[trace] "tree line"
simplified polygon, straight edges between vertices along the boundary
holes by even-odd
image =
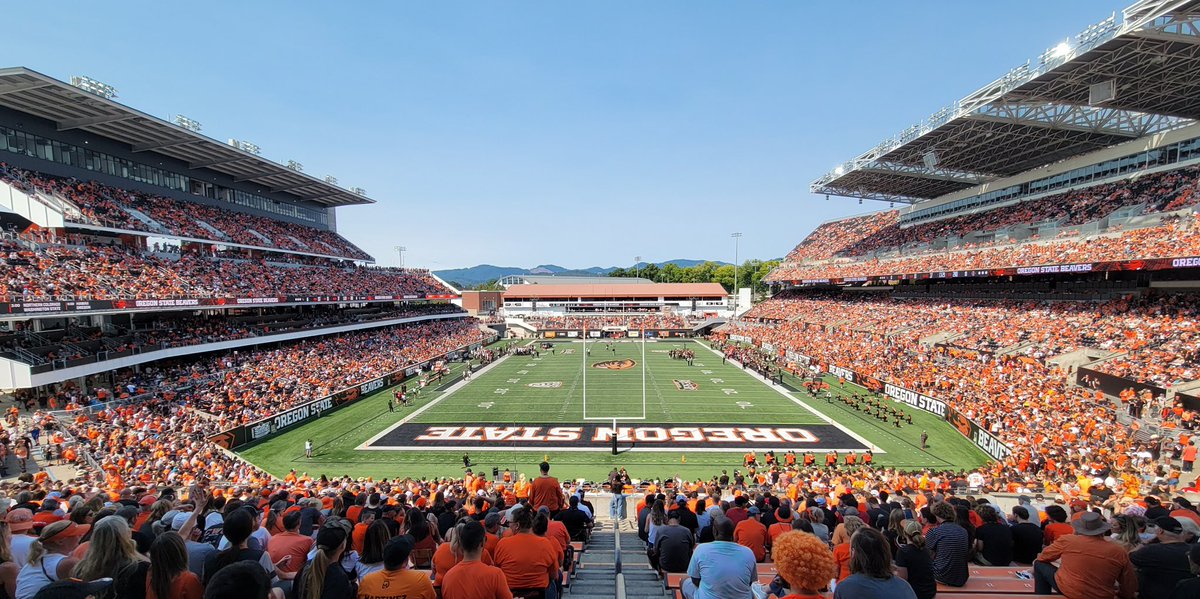
[[[671,263],[660,266],[653,264],[646,264],[639,267],[619,268],[609,273],[609,277],[639,277],[663,283],[697,283],[714,282],[720,284],[728,291],[732,291],[735,279],[735,267],[729,264],[721,265],[711,261],[707,261],[691,267],[684,267]],[[737,284],[742,287],[751,287],[755,295],[767,294],[767,286],[764,280],[768,273],[781,262],[774,260],[755,260],[746,261],[736,269]]]

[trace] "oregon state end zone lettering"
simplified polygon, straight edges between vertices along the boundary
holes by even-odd
[[[542,424],[502,425],[490,424],[466,425],[424,424],[406,423],[394,427],[366,445],[368,449],[424,448],[458,448],[493,449],[538,448],[607,449],[615,436],[619,443],[626,443],[650,451],[681,449],[738,450],[749,448],[768,448],[864,450],[868,447],[837,427],[829,425],[768,426],[750,425],[688,424],[654,425],[582,425]]]

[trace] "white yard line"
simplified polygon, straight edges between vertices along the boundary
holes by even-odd
[[[888,453],[866,439],[794,396],[780,386],[773,384],[761,375],[747,368],[742,364],[734,360],[727,361],[739,368],[751,376],[811,413],[828,424],[837,428],[853,438],[859,441],[871,449],[873,453],[880,454]],[[722,357],[721,353],[706,344],[697,341],[697,344],[707,349],[718,357]]]

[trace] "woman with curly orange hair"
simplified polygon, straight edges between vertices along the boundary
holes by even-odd
[[[790,589],[791,593],[781,599],[818,599],[822,597],[820,590],[826,587],[836,574],[836,566],[832,553],[825,543],[813,535],[798,531],[791,531],[782,534],[775,539],[772,554],[779,576],[772,586],[773,593],[779,597],[783,594],[780,587]]]

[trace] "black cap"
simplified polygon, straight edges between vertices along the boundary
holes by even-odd
[[[1182,532],[1183,528],[1179,521],[1172,517],[1166,516],[1154,518],[1153,524],[1164,531],[1170,533],[1176,534]]]
[[[90,596],[97,597],[105,596],[112,585],[113,581],[109,577],[90,582],[86,582],[75,580],[61,580],[53,582],[42,588],[34,595],[34,599],[85,599]]]
[[[383,555],[385,568],[388,570],[396,570],[401,568],[407,560],[412,551],[415,543],[410,535],[400,535],[391,539],[384,548]]]

